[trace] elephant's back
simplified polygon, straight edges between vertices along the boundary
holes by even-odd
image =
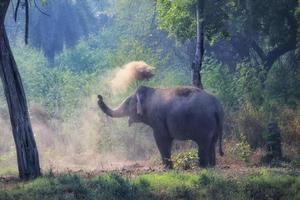
[[[196,87],[190,86],[184,86],[182,87],[178,87],[173,89],[166,95],[170,97],[170,102],[169,102],[172,106],[172,104],[176,107],[180,106],[177,104],[180,104],[184,108],[188,110],[195,107],[196,106],[199,110],[203,110],[205,108],[215,107],[218,104],[220,104],[219,100],[214,96],[210,94],[204,90]]]
[[[217,112],[217,108],[218,100],[213,96],[201,89],[192,91],[189,95],[180,96],[176,96],[173,100],[169,105],[169,112],[167,116],[167,122],[168,128],[173,135],[171,135],[175,138],[184,140],[185,139],[190,139],[202,131],[213,131],[216,126],[215,113]]]

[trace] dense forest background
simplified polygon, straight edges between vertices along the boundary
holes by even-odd
[[[7,17],[7,29],[12,47],[23,81],[29,104],[35,136],[39,150],[43,169],[56,168],[64,169],[71,168],[84,168],[93,169],[106,165],[107,161],[146,160],[158,155],[150,128],[140,125],[129,128],[126,120],[111,120],[98,111],[96,95],[103,94],[112,105],[116,105],[139,85],[144,84],[156,87],[171,87],[191,84],[191,65],[195,52],[195,23],[193,5],[194,1],[175,1],[161,0],[157,1],[143,0],[137,1],[131,0],[67,1],[53,0],[40,7],[41,11],[32,5],[30,15],[29,45],[25,45],[23,41],[24,33],[23,29],[24,21],[21,14],[17,23],[13,22],[13,9]],[[204,60],[201,73],[204,88],[221,99],[226,111],[225,134],[225,149],[232,158],[248,162],[251,157],[264,150],[268,122],[276,120],[281,130],[282,136],[283,154],[289,160],[299,163],[300,147],[300,41],[300,11],[299,2],[287,0],[277,1],[260,0],[254,1],[212,1],[207,6],[205,16],[206,23]],[[16,158],[5,97],[0,89],[0,153],[0,174],[16,173]],[[131,83],[127,91],[113,91],[110,84],[116,72],[125,64],[135,60],[142,60],[156,68],[154,77],[149,81]],[[193,144],[183,143],[173,148],[190,148]]]

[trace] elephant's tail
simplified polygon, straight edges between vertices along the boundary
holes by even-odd
[[[222,142],[223,130],[223,111],[222,109],[220,110],[216,113],[215,113],[217,124],[217,135],[219,142],[219,152],[220,156],[223,156],[224,154],[222,146]]]

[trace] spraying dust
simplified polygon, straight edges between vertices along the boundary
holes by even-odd
[[[86,97],[74,116],[68,119],[63,119],[52,116],[47,112],[46,108],[39,104],[32,102],[29,109],[35,139],[38,147],[42,171],[47,173],[50,169],[57,172],[82,170],[87,171],[119,169],[128,166],[139,161],[144,161],[143,165],[146,165],[145,161],[154,154],[158,154],[150,129],[143,126],[139,126],[128,128],[127,119],[112,120],[100,111],[97,104],[97,95],[91,95]],[[96,83],[101,82],[92,93],[95,94],[102,93],[111,105],[116,105],[121,102],[123,97],[116,97],[110,88],[111,84],[115,82],[114,89],[119,91],[129,86],[133,80],[141,80],[148,79],[153,76],[153,68],[143,61],[130,63],[121,68],[120,72],[111,71],[104,75],[100,76]],[[7,109],[4,105],[0,110],[0,170],[0,174],[17,174],[17,166],[15,148]],[[122,87],[115,83],[118,81],[122,82]]]
[[[99,115],[100,112],[95,103],[96,97],[92,96],[87,102],[87,108],[81,114],[79,118],[73,121],[62,121],[59,119],[51,118],[45,109],[41,105],[35,104],[30,107],[30,114],[35,138],[38,147],[42,171],[46,173],[50,170],[55,172],[76,171],[82,170],[87,171],[110,170],[121,169],[136,163],[137,159],[135,155],[144,148],[145,144],[134,144],[139,141],[133,141],[133,130],[123,126],[123,122],[114,122],[103,115]],[[0,175],[12,175],[17,173],[17,165],[14,141],[12,136],[9,117],[5,116],[0,116],[0,125],[1,127],[0,134],[1,139],[0,144]],[[137,146],[136,152],[132,152],[132,146]],[[103,149],[100,152],[99,148],[101,145]],[[145,160],[143,165],[147,166]],[[154,146],[154,141],[150,141]]]
[[[137,81],[148,80],[152,77],[154,76],[154,67],[151,66],[147,64],[143,61],[133,61],[123,66],[117,71],[115,76],[111,82],[111,87],[113,91],[115,94],[126,90],[133,81]]]

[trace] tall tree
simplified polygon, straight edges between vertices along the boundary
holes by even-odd
[[[264,66],[264,70],[267,72],[271,69],[274,63],[283,55],[296,49],[297,45],[297,32],[298,26],[295,14],[294,16],[298,4],[297,0],[283,0],[279,1],[275,0],[249,0],[243,1],[237,0],[237,13],[243,20],[240,21],[240,25],[235,31],[239,33],[242,38],[247,42],[249,49],[254,51],[260,60],[260,64]]]
[[[93,31],[98,29],[97,25],[100,26],[97,22],[87,2],[88,1],[76,0],[51,0],[46,3],[42,8],[41,6],[42,11],[33,7],[30,10],[30,28],[29,41],[33,46],[38,48],[42,50],[49,61],[53,64],[55,55],[61,52],[65,48],[69,48],[74,46],[78,41],[81,37],[86,36]]]
[[[204,54],[204,40],[213,43],[221,38],[226,37],[227,33],[225,23],[228,17],[226,11],[227,5],[225,0],[212,0],[208,1],[202,0],[158,0],[157,2],[158,20],[160,28],[167,31],[172,35],[175,35],[180,41],[193,40],[196,36],[196,50],[194,59],[192,63],[192,84],[198,87],[202,87],[201,74],[202,63]]]
[[[194,86],[198,87],[203,89],[203,86],[200,72],[202,67],[202,63],[204,54],[204,10],[205,0],[198,0],[196,4],[196,16],[197,32],[196,47],[195,56],[192,65],[192,82]]]
[[[0,3],[0,75],[3,85],[8,107],[9,111],[12,129],[16,148],[19,176],[22,179],[27,179],[34,178],[40,175],[40,169],[38,152],[33,133],[32,129],[25,95],[21,79],[14,57],[10,48],[9,42],[7,36],[4,24],[5,17],[10,1],[11,0],[1,0]],[[25,1],[26,7],[26,12],[28,12],[28,1]],[[20,0],[17,1],[20,3]]]
[[[298,5],[295,12],[295,15],[297,19],[298,24],[297,37],[297,47],[299,54],[300,52],[300,0],[298,0]]]

